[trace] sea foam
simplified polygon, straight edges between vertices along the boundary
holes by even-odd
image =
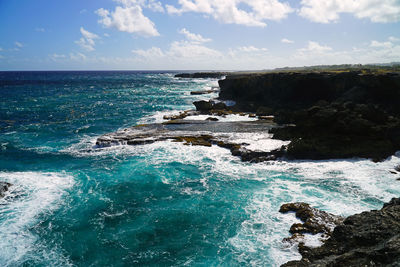
[[[73,177],[64,173],[21,172],[0,172],[0,180],[8,182],[12,184],[9,191],[4,198],[0,199],[0,266],[12,266],[22,264],[26,258],[36,257],[49,258],[55,258],[50,262],[55,262],[67,264],[67,261],[52,248],[48,247],[44,244],[39,243],[37,238],[29,229],[37,224],[40,217],[45,214],[49,214],[58,208],[62,202],[62,198],[73,185],[74,181]],[[29,256],[31,251],[35,251],[35,256]]]

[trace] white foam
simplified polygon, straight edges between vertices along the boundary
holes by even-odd
[[[232,122],[251,121],[255,121],[258,119],[256,118],[252,118],[247,115],[241,116],[237,114],[231,114],[223,116],[209,115],[199,115],[189,116],[183,119],[186,120],[205,120],[210,117],[212,117],[217,118],[219,122]]]
[[[220,135],[228,136],[228,141],[235,143],[245,143],[244,148],[254,151],[268,152],[281,147],[290,143],[290,141],[285,141],[274,139],[272,139],[272,135],[267,132],[255,132],[253,133],[229,133],[228,135],[225,133]]]
[[[338,215],[347,216],[367,210],[380,208],[383,203],[400,194],[400,188],[397,176],[388,172],[400,163],[400,153],[383,162],[375,163],[366,159],[357,159],[314,161],[276,161],[253,164],[241,162],[239,158],[231,155],[230,150],[215,146],[210,147],[194,146],[186,146],[181,143],[162,141],[147,145],[139,146],[116,146],[108,148],[92,150],[88,155],[114,154],[147,155],[148,164],[157,166],[171,162],[177,162],[194,165],[198,168],[201,176],[200,181],[205,190],[193,191],[189,188],[185,188],[181,193],[190,195],[203,193],[210,190],[208,182],[210,177],[240,181],[255,180],[260,183],[259,188],[247,204],[246,211],[248,218],[242,223],[235,236],[227,240],[226,248],[231,249],[237,261],[253,265],[269,265],[277,266],[291,260],[300,259],[296,245],[282,242],[283,238],[288,237],[291,224],[299,221],[291,214],[282,214],[278,212],[281,205],[285,203],[302,201],[308,203],[312,206]],[[239,133],[229,135],[232,141],[248,143],[250,148],[258,148],[263,147],[269,149],[283,145],[277,140],[271,140],[269,134]],[[321,236],[306,235],[305,240],[308,245],[315,246],[320,244]],[[172,177],[163,177],[163,183],[175,183]]]
[[[400,163],[400,157],[394,156],[384,162],[377,163],[364,159],[317,161],[280,161],[255,164],[247,169],[254,169],[248,172],[243,168],[239,171],[243,176],[252,177],[265,183],[259,191],[254,193],[253,199],[249,204],[246,210],[250,218],[242,223],[242,227],[235,236],[228,241],[239,256],[239,261],[260,260],[253,265],[269,262],[275,266],[300,258],[295,244],[282,243],[282,239],[290,235],[288,231],[290,227],[297,219],[291,214],[281,214],[277,211],[282,203],[302,201],[309,203],[313,206],[335,214],[347,216],[367,210],[380,208],[383,201],[387,201],[400,194],[400,186],[396,183],[394,175],[388,171]],[[316,246],[321,244],[321,236],[306,235],[305,240],[308,246]],[[228,173],[230,169],[224,169],[224,173]],[[260,224],[264,227],[253,227]],[[251,252],[257,250],[256,254]]]
[[[25,255],[31,251],[35,250],[35,258],[39,255],[44,258],[54,257],[54,261],[68,265],[66,259],[56,251],[56,248],[45,247],[45,244],[37,244],[37,238],[29,229],[37,223],[40,215],[47,214],[57,209],[62,202],[62,197],[66,192],[67,189],[71,188],[74,182],[72,177],[64,173],[19,172],[0,172],[0,180],[13,184],[5,197],[0,200],[0,265],[5,266],[9,266],[20,265]]]

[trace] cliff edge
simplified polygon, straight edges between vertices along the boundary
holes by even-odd
[[[288,126],[274,130],[274,138],[292,141],[287,150],[288,158],[307,159],[319,159],[360,157],[371,158],[377,161],[382,160],[400,150],[400,72],[384,72],[344,71],[332,72],[291,72],[238,75],[227,76],[224,80],[219,80],[220,90],[219,100],[232,100],[236,102],[233,110],[255,112],[259,115],[275,115],[275,122]]]

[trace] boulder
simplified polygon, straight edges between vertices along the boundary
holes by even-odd
[[[212,108],[213,110],[213,103],[210,101],[206,101],[202,100],[200,101],[196,101],[192,103],[195,105],[197,111],[203,112],[207,112],[211,110]]]
[[[222,102],[217,102],[219,103],[215,103],[212,107],[212,109],[217,110],[223,110],[227,109],[227,108],[226,104]]]
[[[12,186],[12,184],[5,182],[0,182],[0,198],[4,197],[5,193],[6,192],[8,191],[10,186]]]

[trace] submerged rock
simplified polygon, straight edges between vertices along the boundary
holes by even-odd
[[[344,221],[334,228],[330,238],[320,247],[315,248],[311,248],[304,246],[299,246],[299,251],[302,256],[301,261],[292,261],[282,265],[286,267],[291,266],[388,266],[399,266],[400,262],[400,198],[393,198],[390,202],[385,204],[381,210],[374,210],[365,212],[347,217]]]
[[[211,121],[219,121],[219,119],[214,117],[209,117],[207,118],[206,119],[206,120]]]
[[[0,198],[4,197],[5,193],[8,191],[10,186],[12,186],[12,184],[5,182],[0,182]]]

